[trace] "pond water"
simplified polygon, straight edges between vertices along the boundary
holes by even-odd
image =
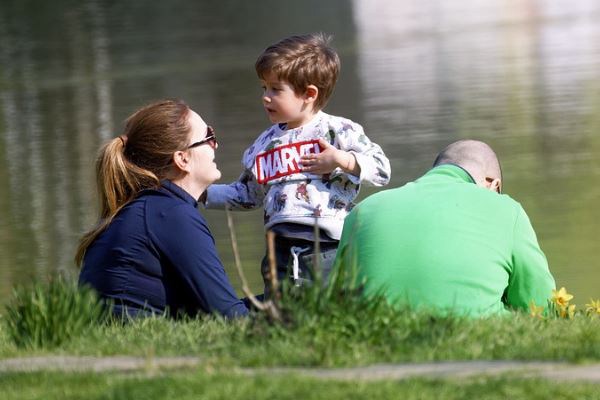
[[[97,206],[93,165],[97,150],[106,139],[119,135],[125,116],[149,101],[165,97],[182,97],[217,129],[221,139],[217,160],[225,182],[239,175],[241,153],[268,124],[260,103],[260,89],[252,64],[265,46],[289,34],[323,31],[331,34],[342,61],[342,74],[326,112],[348,117],[363,124],[370,138],[381,145],[392,162],[392,188],[421,176],[430,166],[436,153],[448,143],[461,138],[479,138],[491,144],[500,156],[505,176],[505,191],[523,204],[531,219],[558,285],[567,287],[579,305],[600,296],[600,260],[596,251],[600,230],[600,4],[594,0],[457,0],[289,1],[142,1],[60,0],[46,3],[3,0],[0,4],[0,186],[0,304],[7,300],[13,287],[60,272],[77,274],[72,258],[79,236],[96,220]],[[261,211],[234,214],[242,262],[252,289],[261,289],[259,265],[264,249]],[[238,291],[239,287],[224,212],[205,211],[222,257]],[[375,189],[363,188],[361,200]]]

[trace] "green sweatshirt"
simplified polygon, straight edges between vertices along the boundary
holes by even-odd
[[[456,165],[441,165],[431,170],[419,179],[399,188],[383,191],[369,197],[359,204],[346,219],[336,261],[339,267],[353,259],[357,264],[360,277],[366,280],[366,295],[382,290],[390,301],[407,302],[415,308],[421,307],[468,315],[485,315],[505,312],[507,308],[527,309],[530,302],[545,306],[555,284],[528,217],[520,204],[511,198],[477,186],[466,171]]]

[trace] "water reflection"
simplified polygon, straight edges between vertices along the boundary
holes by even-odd
[[[333,2],[323,7],[316,0],[284,7],[276,1],[265,2],[262,7],[235,1],[210,1],[194,4],[183,1],[163,3],[89,1],[79,2],[65,0],[51,4],[37,5],[11,1],[0,3],[0,96],[2,102],[0,176],[7,189],[0,197],[1,266],[0,303],[4,300],[14,284],[28,281],[32,276],[43,277],[58,269],[76,273],[71,260],[77,239],[95,221],[96,207],[93,166],[96,151],[104,140],[117,134],[124,117],[144,103],[163,97],[183,97],[231,139],[221,154],[223,171],[232,179],[239,171],[241,151],[264,125],[265,120],[258,101],[258,85],[252,66],[257,53],[269,43],[293,31],[314,31],[326,26],[335,32],[340,44],[352,33],[351,10],[344,2]],[[262,250],[262,230],[260,212],[237,217],[242,251],[253,267]],[[232,265],[232,258],[222,213],[211,216],[226,264]],[[318,5],[321,10],[319,16],[302,21],[285,21],[292,14],[309,16]],[[256,285],[259,281],[257,268],[250,268]]]
[[[471,137],[484,138],[497,149],[503,162],[508,192],[521,201],[530,214],[559,284],[576,289],[580,302],[598,294],[598,258],[594,251],[600,216],[598,209],[600,170],[598,125],[600,41],[599,5],[592,1],[576,2],[503,1],[481,2],[434,2],[408,1],[399,6],[394,1],[355,2],[360,54],[359,61],[365,96],[366,124],[395,133],[383,136],[382,144],[391,156],[396,182],[409,180],[421,174],[431,162],[433,153],[450,140]]]
[[[139,105],[161,97],[183,97],[227,138],[219,150],[218,159],[225,181],[237,178],[242,151],[268,123],[259,104],[259,89],[252,66],[258,53],[270,43],[288,34],[321,30],[333,33],[342,59],[342,75],[327,111],[360,121],[392,160],[392,187],[415,178],[428,168],[436,152],[445,144],[458,138],[477,137],[491,142],[502,158],[509,193],[522,202],[530,215],[559,284],[566,285],[583,303],[589,296],[599,297],[600,264],[595,254],[595,237],[599,235],[600,161],[600,81],[598,75],[600,64],[600,6],[594,1],[421,1],[308,1],[282,4],[272,0],[260,4],[231,0],[157,2],[61,1],[41,5],[9,0],[0,3],[0,183],[6,189],[0,193],[0,304],[5,300],[13,285],[60,269],[76,273],[71,261],[78,236],[94,222],[96,210],[93,161],[101,142],[119,133],[124,118]],[[261,287],[257,265],[263,252],[261,212],[235,214],[240,249],[252,286]],[[211,211],[207,214],[226,265],[234,266],[223,213]]]

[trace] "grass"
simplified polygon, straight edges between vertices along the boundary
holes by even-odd
[[[78,287],[76,283],[59,276],[47,284],[37,283],[31,288],[20,287],[15,289],[11,303],[6,308],[5,324],[7,333],[16,345],[20,347],[53,347],[57,346],[73,337],[80,336],[105,318],[106,314],[96,295],[91,289]]]
[[[317,285],[301,291],[285,290],[286,295],[276,302],[278,315],[259,313],[248,319],[229,321],[214,317],[175,320],[162,317],[140,319],[125,323],[104,318],[97,310],[98,300],[86,290],[79,290],[67,282],[55,281],[46,286],[36,285],[30,290],[18,289],[6,315],[0,317],[0,358],[53,354],[98,356],[127,355],[147,357],[162,356],[196,356],[201,358],[201,368],[176,371],[147,370],[138,372],[97,374],[64,372],[0,373],[0,399],[118,399],[143,398],[147,400],[169,398],[237,399],[298,398],[357,399],[362,398],[445,399],[489,398],[494,399],[544,399],[549,398],[600,399],[598,385],[564,382],[556,383],[540,379],[522,379],[514,375],[486,378],[473,378],[454,381],[421,379],[376,382],[319,380],[295,375],[245,375],[235,370],[245,367],[303,366],[340,367],[387,363],[459,360],[536,360],[582,362],[597,362],[600,358],[600,318],[577,313],[568,319],[555,317],[535,318],[525,313],[479,319],[437,314],[390,306],[382,297],[365,298],[359,295],[360,288],[347,277],[336,276],[326,290]],[[45,340],[24,340],[19,336],[32,337],[31,331]]]
[[[389,321],[371,321],[365,317],[347,321],[324,317],[318,318],[292,330],[269,326],[260,322],[244,322],[228,323],[214,319],[176,322],[160,318],[137,321],[125,326],[115,324],[100,326],[53,349],[23,349],[17,347],[3,335],[0,351],[2,357],[45,353],[49,352],[78,355],[195,355],[221,365],[258,366],[290,365],[295,366],[348,366],[387,362],[415,362],[441,360],[480,360],[503,359],[526,360],[562,360],[579,362],[600,360],[600,322],[588,319],[536,321],[520,315],[510,319],[462,320],[449,318],[440,320],[427,315],[407,312]],[[378,332],[382,325],[389,327],[388,334],[368,337],[370,331]]]
[[[219,372],[213,373],[202,370],[174,372],[167,375],[148,373],[124,374],[99,374],[83,373],[65,375],[56,373],[0,374],[0,398],[8,400],[21,399],[67,400],[72,399],[106,400],[131,399],[202,399],[206,400],[217,399],[233,400],[238,399],[312,399],[345,400],[370,398],[379,399],[446,399],[524,399],[531,400],[556,398],[561,399],[600,399],[600,392],[597,385],[578,383],[554,383],[546,380],[532,379],[525,380],[507,376],[495,378],[475,378],[454,382],[446,380],[413,379],[399,382],[388,381],[366,382],[327,381],[290,375],[272,376],[263,375],[251,376]]]
[[[48,332],[42,333],[50,337],[54,330],[59,328],[69,333],[68,338],[59,341],[23,342],[11,327],[20,320],[12,313],[0,319],[0,358],[43,354],[169,356],[175,355],[198,356],[217,366],[352,366],[379,363],[438,361],[447,360],[537,360],[583,362],[600,360],[600,318],[576,314],[570,319],[553,318],[539,319],[520,312],[509,316],[474,319],[451,315],[443,316],[392,307],[381,298],[362,298],[350,289],[333,285],[330,292],[314,288],[287,296],[279,305],[284,320],[276,321],[261,313],[252,318],[233,322],[213,317],[179,320],[157,317],[122,323],[116,321],[84,325],[87,329],[67,330],[58,322],[43,325]],[[67,285],[71,298],[57,290],[48,290],[47,296],[68,300],[69,304],[83,304],[79,310],[95,309],[93,305],[85,305],[83,300],[72,300],[73,295]],[[25,301],[28,308],[25,317],[36,321],[34,304],[54,303],[56,299],[39,300],[39,289],[35,289],[37,302]]]

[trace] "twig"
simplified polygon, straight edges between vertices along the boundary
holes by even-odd
[[[272,301],[268,301],[260,302],[251,291],[248,285],[242,268],[237,245],[237,241],[234,229],[233,219],[230,211],[226,207],[226,214],[231,238],[235,264],[239,276],[242,283],[242,291],[248,298],[253,305],[259,310],[266,312],[274,320],[280,321],[281,317],[278,309]]]
[[[279,299],[279,285],[276,268],[275,245],[275,233],[269,230],[267,233],[268,259],[269,263],[269,277],[271,289],[271,294],[274,298]]]
[[[237,241],[234,229],[232,216],[230,211],[226,207],[226,213],[227,219],[232,245],[234,255],[234,259],[238,274],[241,280],[242,284],[242,290],[256,308],[262,310],[264,309],[264,304],[259,301],[251,291],[249,287],[241,266],[241,262],[237,245]]]

